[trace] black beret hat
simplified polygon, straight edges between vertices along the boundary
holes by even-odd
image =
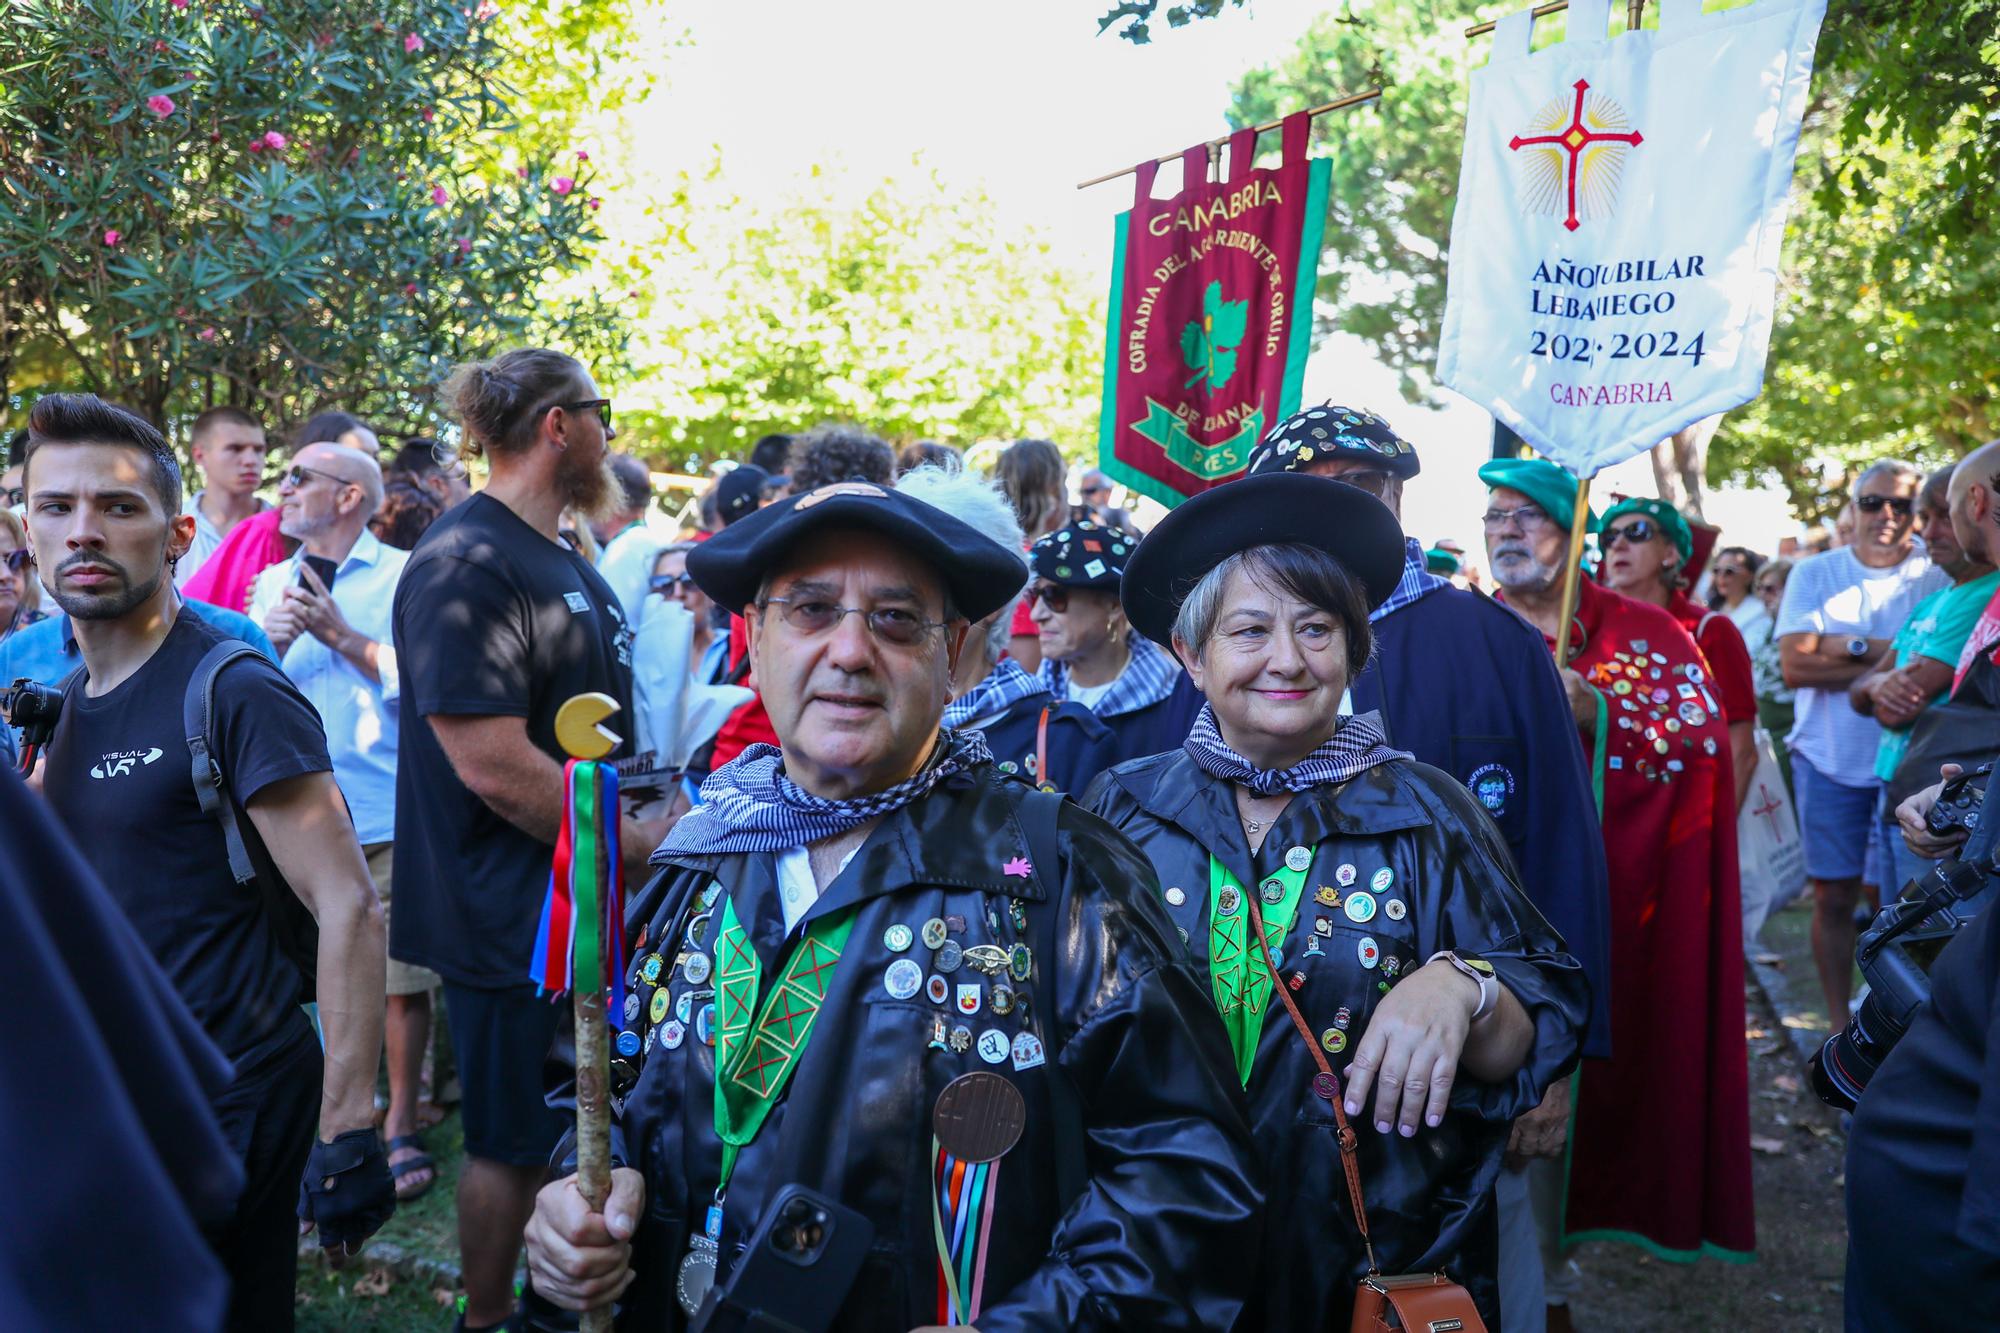
[[[1386,505],[1362,489],[1337,480],[1302,474],[1277,473],[1248,477],[1210,489],[1182,503],[1144,537],[1127,566],[1120,599],[1130,623],[1153,642],[1170,647],[1173,626],[1182,603],[1204,575],[1235,553],[1266,545],[1292,544],[1326,552],[1360,583],[1371,610],[1389,597],[1400,581],[1405,563],[1405,544],[1400,525]]]
[[[1253,451],[1247,468],[1250,475],[1299,470],[1316,461],[1339,458],[1370,461],[1405,481],[1419,472],[1421,466],[1412,446],[1394,433],[1386,421],[1371,412],[1329,404],[1302,410],[1276,424]]]
[[[957,612],[975,622],[1007,605],[1021,590],[1026,578],[1021,556],[944,511],[888,487],[860,480],[829,484],[749,513],[688,553],[687,571],[706,595],[735,612],[752,603],[765,579],[800,541],[823,528],[850,528],[881,533],[941,575]]]
[[[724,474],[716,483],[718,510],[725,527],[754,512],[759,508],[764,490],[769,486],[771,479],[765,469],[753,464],[742,464]]]
[[[1127,564],[1138,542],[1127,533],[1087,519],[1054,531],[1035,541],[1028,555],[1034,576],[1060,585],[1079,588],[1116,590],[1120,585]]]

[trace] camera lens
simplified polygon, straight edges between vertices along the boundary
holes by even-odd
[[[1808,1065],[1814,1092],[1826,1104],[1851,1112],[1882,1062],[1901,1034],[1885,1013],[1872,991],[1847,1027],[1829,1038]]]

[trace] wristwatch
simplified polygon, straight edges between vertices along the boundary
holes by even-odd
[[[1851,658],[1858,660],[1868,657],[1868,639],[1857,636],[1849,638],[1846,642],[1846,651]]]
[[[1454,951],[1444,950],[1433,954],[1426,960],[1426,964],[1443,960],[1463,975],[1475,981],[1479,988],[1479,1003],[1470,1021],[1475,1024],[1490,1015],[1497,1004],[1499,987],[1491,964],[1480,959],[1463,957]]]

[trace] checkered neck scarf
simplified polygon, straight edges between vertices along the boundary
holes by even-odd
[[[649,861],[657,866],[677,854],[708,855],[787,850],[847,832],[876,817],[889,814],[925,796],[942,781],[991,762],[991,755],[982,732],[945,730],[941,744],[943,752],[914,776],[882,792],[845,800],[831,800],[809,794],[784,775],[780,748],[766,744],[749,745],[737,758],[712,773],[700,786],[700,801],[680,819]]]
[[[1102,719],[1137,711],[1161,702],[1172,693],[1180,671],[1178,663],[1161,648],[1139,635],[1133,634],[1129,640],[1131,656],[1125,669],[1096,703],[1093,711]],[[1044,658],[1036,675],[1039,685],[1059,701],[1069,700],[1069,673],[1067,665]]]
[[[1282,770],[1259,769],[1223,741],[1215,722],[1211,705],[1204,705],[1183,747],[1199,768],[1216,779],[1239,783],[1259,795],[1268,796],[1284,792],[1301,792],[1317,786],[1340,784],[1381,763],[1414,758],[1411,754],[1388,747],[1376,713],[1368,713],[1340,718],[1335,735],[1293,766]]]
[[[1008,658],[997,663],[991,672],[968,692],[948,704],[943,713],[942,724],[948,728],[962,727],[975,720],[994,716],[1022,700],[1044,692],[1040,682],[1021,668],[1015,660]]]
[[[1422,544],[1413,538],[1406,538],[1406,562],[1396,589],[1384,602],[1370,613],[1370,622],[1376,622],[1432,593],[1450,585],[1450,581],[1428,572]]]

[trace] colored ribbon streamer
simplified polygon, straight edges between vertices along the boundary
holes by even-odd
[[[1241,1082],[1247,1087],[1272,985],[1272,969],[1254,963],[1247,946],[1248,913],[1240,898],[1247,891],[1217,858],[1210,856],[1210,967],[1214,996],[1230,1040]],[[1263,883],[1277,882],[1284,890],[1278,901],[1265,903],[1263,947],[1268,951],[1281,951],[1299,909],[1307,870],[1285,868],[1272,873]],[[1226,894],[1238,895],[1233,911],[1221,910]]]
[[[970,1324],[980,1316],[992,1223],[997,1207],[997,1190],[1000,1162],[966,1163],[945,1152],[934,1135],[932,1205],[934,1238],[938,1254],[940,1283],[938,1313],[940,1321],[952,1325]]]
[[[545,995],[580,988],[590,991],[612,988],[612,1014],[622,1013],[625,984],[622,860],[619,847],[618,790],[615,772],[608,764],[571,759],[566,766],[564,809],[528,975]],[[606,869],[601,881],[597,869],[601,847]]]

